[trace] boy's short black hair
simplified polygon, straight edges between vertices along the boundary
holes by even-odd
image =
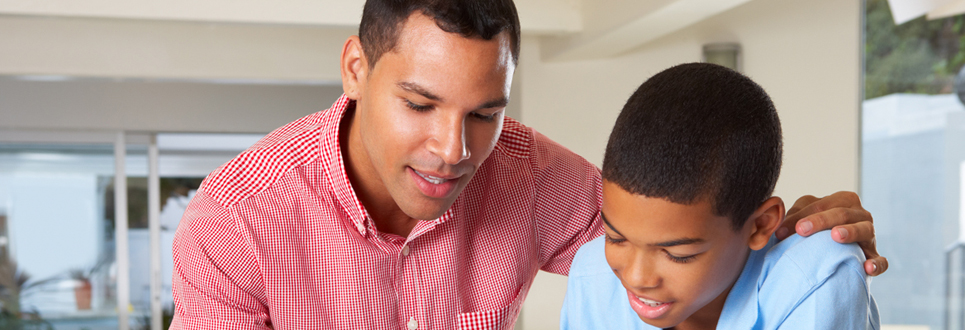
[[[775,107],[763,88],[742,74],[718,65],[703,63],[692,63],[675,66],[657,74],[643,83],[629,99],[618,117],[606,148],[602,171],[604,179],[633,194],[665,199],[675,203],[690,204],[705,197],[711,202],[717,215],[731,217],[735,231],[739,230],[756,208],[771,195],[779,175],[782,159],[782,136],[780,123]]]
[[[364,6],[359,31],[360,41],[370,66],[374,66],[384,53],[392,50],[397,42],[403,25],[412,13],[418,11],[433,19],[439,28],[450,33],[457,33],[464,37],[490,40],[503,31],[508,31],[510,39],[510,48],[514,63],[517,63],[520,46],[520,24],[516,8],[512,0],[367,0]]]

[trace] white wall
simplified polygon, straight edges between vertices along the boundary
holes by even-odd
[[[744,72],[765,88],[777,106],[783,125],[785,144],[784,168],[775,193],[789,205],[803,193],[823,196],[839,190],[856,190],[858,186],[858,108],[860,93],[860,34],[861,2],[854,0],[756,0],[667,36],[632,52],[612,59],[551,63],[541,60],[539,39],[525,38],[520,68],[522,87],[522,121],[599,165],[610,129],[623,104],[633,91],[648,77],[675,64],[700,60],[702,44],[716,42],[739,42],[744,50]],[[523,308],[524,330],[558,329],[558,314],[566,278],[541,272]]]
[[[218,84],[190,81],[150,80],[133,79],[121,80],[80,78],[63,81],[28,81],[0,76],[0,135],[4,129],[84,130],[103,131],[119,130],[153,132],[178,132],[265,133],[303,116],[328,108],[341,93],[341,85]]]
[[[323,82],[340,82],[338,59],[345,39],[358,29],[300,26],[241,24],[222,24],[191,22],[51,17],[0,16],[0,56],[0,75],[60,75],[106,77],[167,78],[188,79],[258,79]]]

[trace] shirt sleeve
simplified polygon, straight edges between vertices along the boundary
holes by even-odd
[[[581,245],[602,234],[601,222],[599,219],[602,183],[599,169],[595,166],[566,148],[550,140],[538,132],[534,132],[534,151],[532,159],[535,170],[535,218],[539,240],[540,261],[541,269],[553,273],[567,275],[574,256]]]
[[[173,243],[173,296],[175,304],[175,315],[170,329],[270,329],[270,320],[264,297],[264,288],[256,258],[239,231],[228,210],[217,203],[208,195],[199,191],[189,205],[178,227]]]
[[[841,265],[826,281],[820,284],[792,310],[778,328],[782,330],[805,329],[858,329],[879,330],[876,307],[870,295],[864,273],[859,273],[852,267]],[[761,306],[766,310],[767,306]]]

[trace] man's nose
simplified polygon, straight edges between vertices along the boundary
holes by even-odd
[[[445,162],[450,165],[454,165],[470,157],[470,152],[468,148],[466,136],[465,121],[463,117],[449,116],[439,122],[435,126],[435,133],[428,143],[428,147],[429,151],[437,155]]]

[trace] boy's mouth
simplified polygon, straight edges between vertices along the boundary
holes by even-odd
[[[627,290],[629,300],[632,309],[643,319],[656,319],[665,315],[673,304],[673,302],[664,302],[641,297],[637,296],[629,290]]]
[[[662,302],[651,300],[646,299],[641,297],[637,297],[640,301],[647,305],[651,307],[657,307],[662,304],[664,303]]]

